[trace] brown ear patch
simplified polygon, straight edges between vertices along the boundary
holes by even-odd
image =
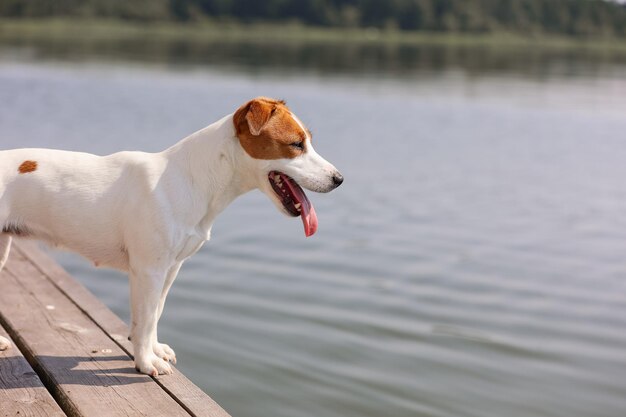
[[[19,166],[18,171],[21,175],[22,174],[33,172],[37,170],[38,164],[36,161],[26,160]]]
[[[275,105],[258,100],[255,100],[251,102],[245,117],[248,122],[249,130],[253,135],[258,136],[263,128],[267,123],[275,110]]]
[[[307,136],[304,130],[294,119],[284,101],[262,97],[258,97],[241,106],[234,114],[233,121],[237,135],[244,150],[253,158],[267,160],[287,158],[291,159],[303,154],[303,149],[292,146],[292,144],[306,141]]]

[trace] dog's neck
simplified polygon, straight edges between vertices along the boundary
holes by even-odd
[[[197,226],[208,235],[212,224],[216,217],[235,199],[239,196],[258,187],[255,181],[255,176],[247,162],[248,157],[240,145],[236,136],[231,114],[182,140],[164,152],[167,158],[178,165],[194,184],[194,195],[190,196],[193,201],[190,215],[193,225],[197,220]]]

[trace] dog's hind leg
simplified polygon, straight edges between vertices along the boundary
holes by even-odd
[[[9,253],[10,251],[12,238],[9,235],[0,233],[0,272],[8,259]],[[11,346],[9,340],[1,336],[0,337],[0,351],[6,350]],[[0,283],[1,288],[2,283]]]
[[[1,271],[8,259],[11,247],[12,239],[10,235],[0,233],[0,271]]]

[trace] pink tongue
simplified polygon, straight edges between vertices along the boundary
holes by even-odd
[[[295,198],[296,203],[301,203],[301,217],[304,227],[306,237],[310,237],[317,231],[318,223],[317,216],[314,208],[303,191],[300,186],[294,183],[289,179],[287,179],[286,183]]]

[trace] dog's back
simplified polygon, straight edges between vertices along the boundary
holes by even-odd
[[[142,196],[141,190],[149,190],[149,184],[141,184],[147,181],[144,166],[151,164],[151,159],[141,153],[125,152],[102,157],[86,153],[41,149],[18,149],[0,152],[0,227],[2,232],[0,244],[0,256],[3,243],[11,236],[36,238],[57,246],[65,247],[81,254],[95,263],[125,270],[127,266],[123,236],[130,219],[121,214],[130,212],[125,207]]]

